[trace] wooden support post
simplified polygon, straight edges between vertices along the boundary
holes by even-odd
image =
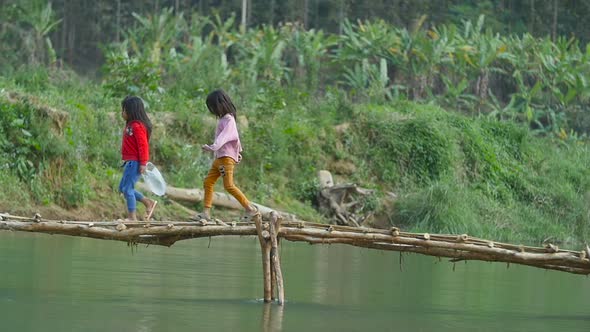
[[[261,216],[257,215],[255,218],[255,223],[258,236],[261,247],[262,255],[263,277],[264,298],[264,302],[272,302],[271,276],[271,270],[270,251],[271,253],[270,235],[269,231],[264,229]]]
[[[280,215],[273,211],[270,215],[271,218],[270,223],[263,223],[260,216],[255,217],[255,223],[258,236],[261,247],[262,254],[264,295],[264,302],[270,302],[275,299],[274,293],[277,297],[279,305],[284,305],[284,293],[283,280],[280,263],[280,257],[278,245],[278,237],[281,221]]]
[[[277,300],[277,295],[276,297],[277,291],[276,274],[272,259],[273,255],[272,250],[272,241],[271,244],[271,270],[271,300],[273,301]]]
[[[269,224],[269,229],[271,236],[271,250],[270,254],[271,266],[271,297],[273,301],[277,300],[277,281],[276,272],[273,260],[273,250],[274,246],[272,240],[274,235],[275,238],[278,232],[275,228],[275,233],[273,233],[273,222],[275,221],[275,217],[273,216],[274,212],[274,210],[270,216],[271,220]]]
[[[279,306],[284,304],[284,293],[283,280],[280,262],[280,257],[278,243],[278,239],[277,235],[279,232],[281,221],[280,217],[274,210],[271,214],[270,228],[271,244],[270,259],[275,278],[272,284],[276,284],[276,288]]]

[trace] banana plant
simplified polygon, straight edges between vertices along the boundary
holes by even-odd
[[[377,101],[394,98],[392,97],[406,91],[403,73],[407,71],[405,66],[406,62],[403,43],[401,34],[403,30],[397,29],[381,20],[373,21],[358,21],[354,24],[347,20],[343,24],[343,32],[338,41],[338,47],[332,57],[332,61],[339,66],[342,77],[339,83],[349,88],[358,96],[365,98],[371,98]],[[361,89],[364,85],[366,91]]]
[[[56,53],[49,38],[49,33],[61,23],[62,19],[55,19],[55,12],[52,7],[51,2],[37,1],[26,3],[20,8],[21,14],[21,20],[32,28],[30,33],[24,33],[24,44],[29,48],[30,62],[34,64],[43,63],[53,64],[56,60]]]
[[[346,19],[343,23],[343,33],[340,37],[339,42],[339,47],[336,53],[336,59],[342,62],[351,61],[355,62],[365,58],[376,64],[382,58],[388,58],[393,53],[399,54],[399,51],[394,51],[400,47],[400,37],[397,30],[382,20],[370,21],[358,21],[355,25]]]
[[[209,19],[209,18],[198,13],[193,13],[190,17],[190,19],[186,22],[187,26],[188,37],[185,43],[190,43],[190,38],[197,38],[202,40],[207,43],[211,43],[211,39],[210,35],[204,38],[203,37],[205,32],[208,27],[214,27],[213,21]]]
[[[236,61],[239,69],[239,77],[246,83],[253,84],[260,80],[272,83],[280,83],[284,80],[288,79],[288,75],[290,68],[286,66],[283,57],[286,44],[285,36],[282,35],[280,31],[271,26],[264,26],[258,31],[251,30],[245,34],[244,42],[238,45]]]
[[[412,70],[407,74],[414,79],[414,98],[424,98],[426,95],[431,96],[442,93],[435,85],[435,80],[442,80],[442,72],[453,63],[453,54],[455,51],[455,40],[449,39],[446,32],[441,33],[434,30],[417,30],[411,35],[402,31],[403,36],[402,40],[411,40],[407,45],[404,58],[408,64],[404,67]]]
[[[320,79],[320,73],[321,65],[325,60],[329,50],[332,47],[338,42],[336,36],[327,36],[321,31],[316,31],[312,29],[307,31],[297,28],[293,29],[289,27],[287,32],[291,37],[288,41],[288,46],[293,50],[296,55],[295,62],[293,65],[296,79],[304,79],[306,87],[310,91],[317,89]]]
[[[390,84],[386,59],[381,59],[378,64],[370,63],[367,59],[363,59],[360,64],[355,64],[354,68],[346,68],[343,75],[344,79],[340,83],[349,88],[353,97],[359,101],[374,103],[382,103],[388,100],[391,100],[399,94],[400,90],[406,89],[403,86]]]
[[[225,85],[231,74],[231,69],[227,56],[226,49],[220,44],[216,32],[225,37],[229,36],[229,31],[216,28],[216,24],[227,25],[217,16],[214,22],[207,17],[195,13],[187,23],[187,33],[183,43],[178,44],[176,48],[171,48],[167,58],[166,64],[169,70],[166,73],[169,78],[176,80],[175,88],[187,91],[208,91],[214,88]],[[199,75],[193,76],[188,76],[184,73],[199,73]]]
[[[127,31],[127,38],[135,54],[144,55],[156,66],[160,66],[162,51],[165,54],[169,53],[170,49],[176,46],[177,38],[180,32],[185,31],[186,23],[183,18],[183,14],[173,15],[174,8],[166,8],[158,15],[149,15],[143,16],[132,12],[132,16],[141,24],[137,29]]]
[[[241,34],[235,31],[234,27],[235,19],[235,14],[232,14],[229,18],[224,21],[218,13],[216,13],[211,21],[211,30],[209,34],[209,41],[213,42],[220,46],[222,49],[227,50],[240,38]]]

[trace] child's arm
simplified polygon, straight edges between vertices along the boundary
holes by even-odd
[[[235,120],[232,116],[226,116],[219,120],[222,128],[221,132],[216,136],[215,141],[212,145],[207,145],[207,147],[203,146],[203,150],[215,151],[219,150],[222,146],[229,142],[238,140],[239,136]]]
[[[149,145],[148,141],[146,128],[140,123],[132,123],[132,128],[136,141],[138,149],[138,153],[139,161],[140,166],[145,166],[149,160]]]

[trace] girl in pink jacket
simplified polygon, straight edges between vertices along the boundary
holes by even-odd
[[[203,151],[213,152],[215,159],[207,175],[204,180],[204,211],[191,218],[192,220],[211,219],[210,210],[212,206],[214,186],[219,177],[223,177],[224,189],[237,199],[240,204],[245,208],[246,212],[245,220],[249,221],[253,217],[259,213],[257,208],[252,204],[234,183],[233,177],[235,165],[242,159],[240,154],[242,150],[239,135],[236,124],[236,108],[228,95],[222,90],[216,90],[208,95],[206,102],[209,111],[219,119],[215,135],[214,143],[210,145],[206,144],[202,146]]]

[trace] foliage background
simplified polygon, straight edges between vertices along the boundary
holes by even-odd
[[[339,182],[354,182],[380,193],[366,204],[382,226],[396,225],[409,230],[448,233],[464,233],[506,241],[577,243],[589,238],[588,128],[588,51],[583,24],[564,13],[573,12],[583,18],[588,9],[583,1],[434,1],[305,1],[304,11],[292,1],[270,2],[271,9],[251,0],[245,26],[231,12],[240,12],[240,1],[179,1],[141,1],[89,2],[1,1],[0,154],[1,208],[16,214],[42,209],[46,215],[73,218],[121,218],[124,206],[116,191],[119,178],[120,100],[129,93],[143,96],[155,126],[151,159],[162,168],[171,186],[198,188],[210,164],[210,156],[201,154],[199,146],[211,139],[216,121],[206,112],[204,98],[210,90],[223,86],[238,104],[238,122],[246,151],[237,175],[239,185],[254,201],[299,214],[304,220],[324,220],[314,208],[317,170],[329,169]],[[158,218],[185,218],[187,213],[173,204],[162,204]],[[66,122],[58,122],[48,108],[67,114]],[[390,191],[398,196],[396,200],[388,199]]]

